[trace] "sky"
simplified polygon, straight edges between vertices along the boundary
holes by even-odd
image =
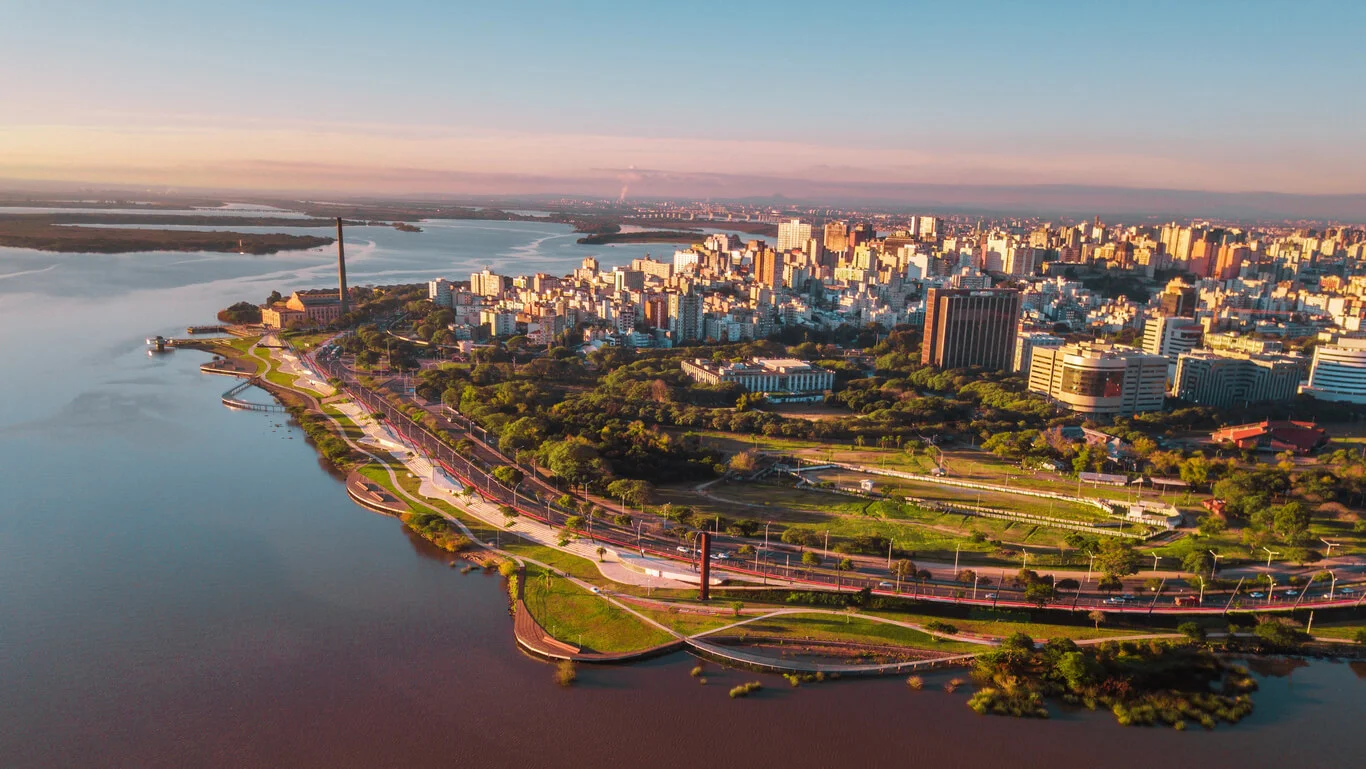
[[[0,0],[0,179],[122,183],[172,187],[391,193],[794,194],[836,185],[1087,185],[1163,189],[1335,194],[1366,193],[1365,4],[1359,0],[1003,2],[643,2],[389,2]]]

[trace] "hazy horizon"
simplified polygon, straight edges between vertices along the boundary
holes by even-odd
[[[830,7],[808,3],[689,4],[686,8],[598,2],[570,9],[519,3],[486,5],[394,3],[379,17],[360,3],[87,4],[23,0],[0,6],[0,65],[15,75],[0,82],[0,178],[88,183],[393,194],[617,193],[656,189],[671,195],[808,195],[839,187],[1068,185],[1228,193],[1366,195],[1366,106],[1348,96],[1366,73],[1353,33],[1366,19],[1366,6],[1341,1],[1183,4],[1162,0],[1130,8],[1061,1],[1033,7],[995,1],[949,6],[869,2]]]

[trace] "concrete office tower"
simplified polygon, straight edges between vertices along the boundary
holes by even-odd
[[[1256,355],[1195,350],[1179,356],[1173,388],[1173,396],[1197,404],[1222,408],[1239,407],[1261,402],[1293,400],[1299,386],[1307,374],[1306,359],[1300,356],[1278,355]]]
[[[1067,343],[1064,338],[1044,332],[1033,331],[1019,333],[1016,340],[1012,368],[1014,372],[1022,373],[1027,376],[1031,367],[1033,350],[1040,347],[1059,347]]]
[[[781,253],[786,253],[794,249],[803,249],[811,237],[811,225],[803,222],[799,219],[793,219],[787,222],[780,223],[778,227],[777,250]]]
[[[1065,345],[1057,348],[1040,347],[1034,350],[1029,376],[1029,389],[1046,395],[1077,413],[1100,415],[1132,415],[1136,413],[1158,411],[1163,409],[1167,377],[1167,359],[1160,356],[1148,355],[1139,349],[1091,343]]]
[[[344,253],[343,222],[342,218],[336,217],[337,231],[339,292],[340,314],[344,317],[348,312],[348,294]]]
[[[1143,350],[1149,354],[1166,356],[1174,365],[1177,355],[1192,351],[1200,342],[1203,335],[1203,326],[1193,318],[1160,316],[1146,319],[1143,336]]]
[[[970,290],[932,288],[927,293],[924,333],[922,344],[922,363],[942,368],[980,367],[995,370],[1005,370],[1011,367],[1015,342],[1020,320],[1020,295],[1018,291],[1007,289]]]
[[[1361,404],[1366,402],[1366,339],[1354,338],[1340,338],[1330,344],[1321,344],[1314,348],[1314,355],[1308,384],[1300,388],[1300,392],[1322,400],[1338,401]]]

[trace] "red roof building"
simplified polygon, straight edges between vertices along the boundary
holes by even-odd
[[[1240,449],[1262,451],[1280,452],[1289,450],[1301,455],[1310,453],[1326,445],[1329,441],[1328,433],[1311,422],[1289,421],[1269,421],[1226,427],[1212,433],[1210,438],[1217,443],[1232,443]]]

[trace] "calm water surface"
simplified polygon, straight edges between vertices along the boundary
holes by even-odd
[[[1347,664],[1316,663],[1263,679],[1256,714],[1241,726],[1205,733],[1120,728],[1107,716],[1061,713],[1049,722],[978,718],[964,706],[964,695],[908,691],[899,680],[849,681],[791,690],[778,678],[757,697],[731,702],[725,690],[753,674],[713,671],[705,688],[688,677],[692,660],[681,655],[628,668],[585,669],[573,690],[554,687],[548,667],[516,652],[500,579],[449,569],[444,558],[390,520],[355,507],[296,431],[277,416],[228,412],[216,400],[228,380],[198,373],[201,354],[185,351],[152,360],[144,352],[143,337],[211,320],[214,309],[241,298],[261,301],[270,290],[325,285],[334,270],[328,252],[303,252],[264,257],[210,254],[76,255],[0,249],[0,347],[4,386],[0,410],[0,766],[291,766],[694,766],[703,761],[721,766],[1080,767],[1363,765],[1363,682]],[[348,236],[349,275],[357,285],[456,277],[487,264],[509,272],[566,271],[592,253],[609,265],[670,246],[583,247],[564,226],[536,223],[425,223],[423,234],[359,227]]]

